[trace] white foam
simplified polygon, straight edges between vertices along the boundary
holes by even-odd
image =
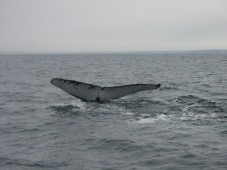
[[[137,122],[137,123],[142,124],[147,124],[154,123],[158,121],[167,121],[169,119],[165,114],[162,114],[158,115],[156,117],[144,118],[140,118]]]
[[[188,105],[187,105],[183,108],[182,109],[183,112],[187,112],[189,108],[194,107],[201,106],[199,105],[195,103],[196,104]]]
[[[127,115],[131,116],[129,115],[134,115],[134,113],[127,111],[123,112],[125,111],[121,112],[121,114]]]
[[[209,113],[210,117],[214,118],[218,116],[217,115],[216,113],[210,113],[210,115]]]
[[[155,122],[155,119],[153,118],[143,118],[139,120],[138,119],[137,123],[142,124],[147,124],[150,123],[148,124],[153,123]]]
[[[73,106],[77,107],[72,110],[76,110],[85,111],[87,110],[86,103],[79,100],[76,100],[71,102],[72,106]]]
[[[187,113],[183,113],[181,117],[178,119],[183,120],[202,120],[216,118],[217,116],[217,114],[216,113],[202,114],[198,114],[193,112],[189,112]]]

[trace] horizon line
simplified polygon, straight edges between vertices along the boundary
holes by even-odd
[[[195,50],[139,50],[135,51],[131,50],[123,51],[125,50],[113,51],[87,51],[63,52],[4,52],[0,52],[0,55],[24,55],[24,54],[29,55],[36,54],[34,55],[39,55],[50,54],[48,55],[55,54],[112,54],[117,53],[115,54],[122,53],[168,53],[185,52],[198,52],[213,51],[226,51],[227,53],[227,49],[199,49]]]

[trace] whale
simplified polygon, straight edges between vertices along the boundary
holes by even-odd
[[[103,87],[86,83],[73,80],[69,80],[60,78],[54,78],[49,82],[53,85],[59,88],[69,94],[84,101],[89,102],[95,102],[100,103],[120,98],[124,96],[143,91],[152,90],[159,88],[160,88],[161,84],[133,84],[118,86],[107,87]]]

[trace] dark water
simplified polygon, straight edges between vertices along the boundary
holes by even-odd
[[[158,169],[162,170],[177,169],[207,169],[227,169],[227,53],[159,53],[109,54],[45,55],[0,55],[0,62],[0,169],[18,169],[29,170],[48,169],[111,170],[117,169],[126,170],[143,170]],[[73,79],[103,86],[121,85],[135,83],[162,83],[162,87],[158,90],[142,92],[103,104],[91,103],[85,103],[70,96],[49,83],[50,79],[56,77]]]

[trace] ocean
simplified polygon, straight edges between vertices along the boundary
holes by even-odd
[[[115,170],[211,170],[227,170],[227,51],[186,51],[184,52],[148,52],[96,54],[40,54],[0,55],[0,170],[6,170]],[[54,77],[74,80],[102,86],[114,86],[139,83],[161,83],[161,88],[154,90],[137,93],[104,103],[84,102],[67,94],[49,83]]]

